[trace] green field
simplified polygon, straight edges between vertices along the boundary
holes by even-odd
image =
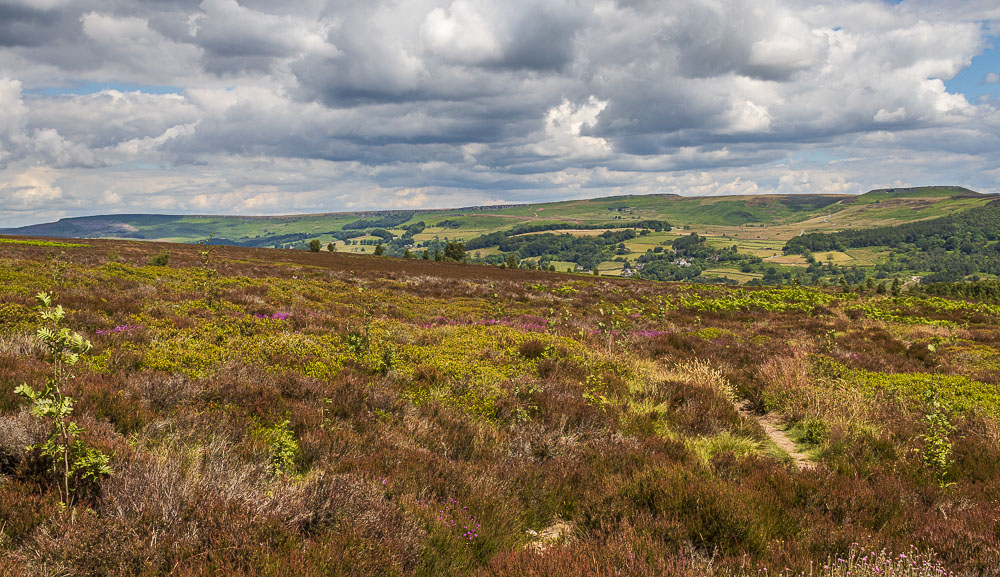
[[[995,197],[956,187],[924,187],[869,192],[863,195],[771,195],[711,197],[682,197],[674,195],[625,196],[484,208],[316,214],[267,217],[143,215],[121,215],[72,218],[52,223],[2,231],[7,234],[83,238],[132,238],[190,243],[203,241],[211,235],[216,243],[281,248],[306,248],[310,240],[319,239],[324,248],[333,241],[338,252],[371,253],[375,248],[360,241],[379,241],[362,229],[350,245],[341,240],[358,228],[358,221],[370,222],[383,218],[396,218],[385,228],[398,238],[403,236],[408,226],[423,222],[423,229],[405,238],[412,249],[422,251],[424,246],[439,247],[448,241],[467,241],[522,225],[569,225],[573,230],[552,230],[555,235],[598,236],[604,228],[621,230],[641,221],[667,221],[674,229],[646,234],[625,242],[627,261],[660,247],[669,248],[673,239],[695,233],[705,237],[707,246],[724,250],[735,245],[738,251],[781,267],[803,267],[807,264],[802,257],[781,255],[786,240],[804,234],[886,226],[934,218],[985,205]],[[830,262],[838,265],[871,267],[886,258],[889,252],[870,248],[832,254]],[[495,245],[476,248],[481,258],[498,255],[501,251]],[[620,262],[604,261],[598,269],[614,274],[623,267]],[[828,263],[826,253],[814,255],[819,262]],[[753,275],[732,275],[743,282]]]

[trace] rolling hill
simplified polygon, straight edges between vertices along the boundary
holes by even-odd
[[[761,282],[772,267],[777,275],[796,276],[811,264],[803,258],[783,251],[786,242],[798,236],[900,225],[943,217],[986,206],[994,197],[959,187],[924,187],[875,190],[862,195],[774,195],[707,197],[682,197],[675,195],[626,196],[532,204],[433,210],[338,213],[265,217],[166,215],[106,215],[63,219],[56,222],[3,230],[3,234],[71,238],[126,238],[190,243],[212,238],[211,243],[251,247],[306,248],[311,240],[319,240],[324,250],[369,254],[381,243],[389,256],[441,252],[448,242],[463,242],[470,247],[468,259],[491,264],[506,262],[513,253],[524,266],[599,271],[603,274],[635,274],[643,254],[669,249],[675,239],[695,232],[707,247],[717,250],[732,248],[748,258],[735,261],[702,251],[697,275],[671,269],[660,280],[687,278],[713,282]],[[885,252],[866,247],[860,250],[832,250],[822,255],[838,266],[871,267],[885,260]],[[609,231],[624,231],[635,228],[636,235],[604,236],[604,241],[584,240]],[[530,242],[510,239],[528,233],[540,236]],[[829,268],[827,276],[840,276],[843,272]]]

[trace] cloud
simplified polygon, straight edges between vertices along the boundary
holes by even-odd
[[[430,51],[448,60],[463,64],[478,64],[497,61],[504,54],[500,42],[490,24],[491,18],[482,12],[479,6],[468,0],[457,0],[447,8],[436,8],[429,12],[421,27],[421,36]]]
[[[77,0],[0,4],[0,150],[0,225],[27,221],[59,212],[30,200],[55,195],[67,214],[129,210],[281,212],[435,206],[655,192],[690,194],[850,191],[896,182],[954,182],[987,191],[1000,191],[1000,112],[994,99],[970,102],[945,84],[984,51],[1000,23],[1000,9],[987,0],[953,3],[919,0],[896,4],[865,0],[735,0],[731,2],[606,0],[417,0],[413,2],[318,0],[280,4],[254,0]]]
[[[592,96],[585,102],[575,106],[566,99],[558,106],[550,108],[546,114],[544,130],[547,137],[532,148],[535,153],[545,156],[554,156],[575,158],[582,157],[602,157],[611,152],[611,147],[607,140],[597,137],[583,135],[581,131],[595,127],[599,114],[606,108],[608,103]]]
[[[308,54],[336,56],[338,49],[325,41],[326,24],[292,14],[275,14],[254,10],[240,4],[235,0],[205,0],[199,5],[200,11],[190,16],[188,23],[193,42],[204,50],[202,60],[207,71],[219,75],[234,75],[247,72],[267,73],[284,59]]]
[[[63,199],[63,190],[55,184],[56,176],[52,171],[42,167],[31,167],[23,172],[11,175],[0,181],[0,198],[4,198],[3,211],[28,211],[47,208],[53,206]]]
[[[25,131],[27,123],[27,110],[21,97],[21,85],[19,81],[0,77],[0,168],[14,153],[14,149],[25,137]]]

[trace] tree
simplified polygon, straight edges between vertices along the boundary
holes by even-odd
[[[335,250],[335,245],[332,241],[327,244],[327,248],[328,252],[334,252]]]
[[[422,254],[422,257],[420,257],[424,260],[429,260],[430,258],[430,254],[428,249],[425,249]]]
[[[384,254],[384,250],[382,244],[380,243],[376,245],[376,246],[373,254],[377,256],[381,256]]]
[[[404,249],[403,258],[406,259],[412,259],[412,254],[408,247],[407,249]]]
[[[466,256],[465,251],[465,244],[461,242],[448,242],[445,247],[444,254],[445,259],[459,262],[464,261]]]
[[[321,248],[321,243],[319,239],[312,239],[309,244],[309,250],[312,252],[319,252]]]
[[[87,353],[92,347],[91,343],[81,335],[61,325],[66,313],[61,305],[53,307],[53,294],[40,292],[36,297],[43,325],[37,329],[37,336],[45,348],[52,371],[43,390],[37,391],[27,384],[17,387],[14,392],[32,402],[30,413],[51,423],[51,432],[46,440],[27,449],[38,449],[43,456],[51,460],[51,471],[61,477],[59,487],[62,503],[67,506],[71,505],[80,482],[95,481],[100,477],[112,474],[109,456],[94,448],[87,446],[78,436],[85,430],[70,418],[73,412],[74,398],[63,393],[63,389],[74,376],[70,371],[79,360],[80,355]]]
[[[512,253],[507,256],[506,261],[507,268],[514,269],[518,269],[518,259],[516,253]]]

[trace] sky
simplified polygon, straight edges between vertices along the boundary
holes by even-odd
[[[858,193],[890,186],[961,185],[983,192],[1000,192],[1000,5],[994,0],[905,0],[901,2],[833,0],[298,0],[0,0],[0,228],[49,221],[68,216],[116,213],[221,214],[283,214],[386,209],[437,208],[654,193],[697,195],[791,193]]]

